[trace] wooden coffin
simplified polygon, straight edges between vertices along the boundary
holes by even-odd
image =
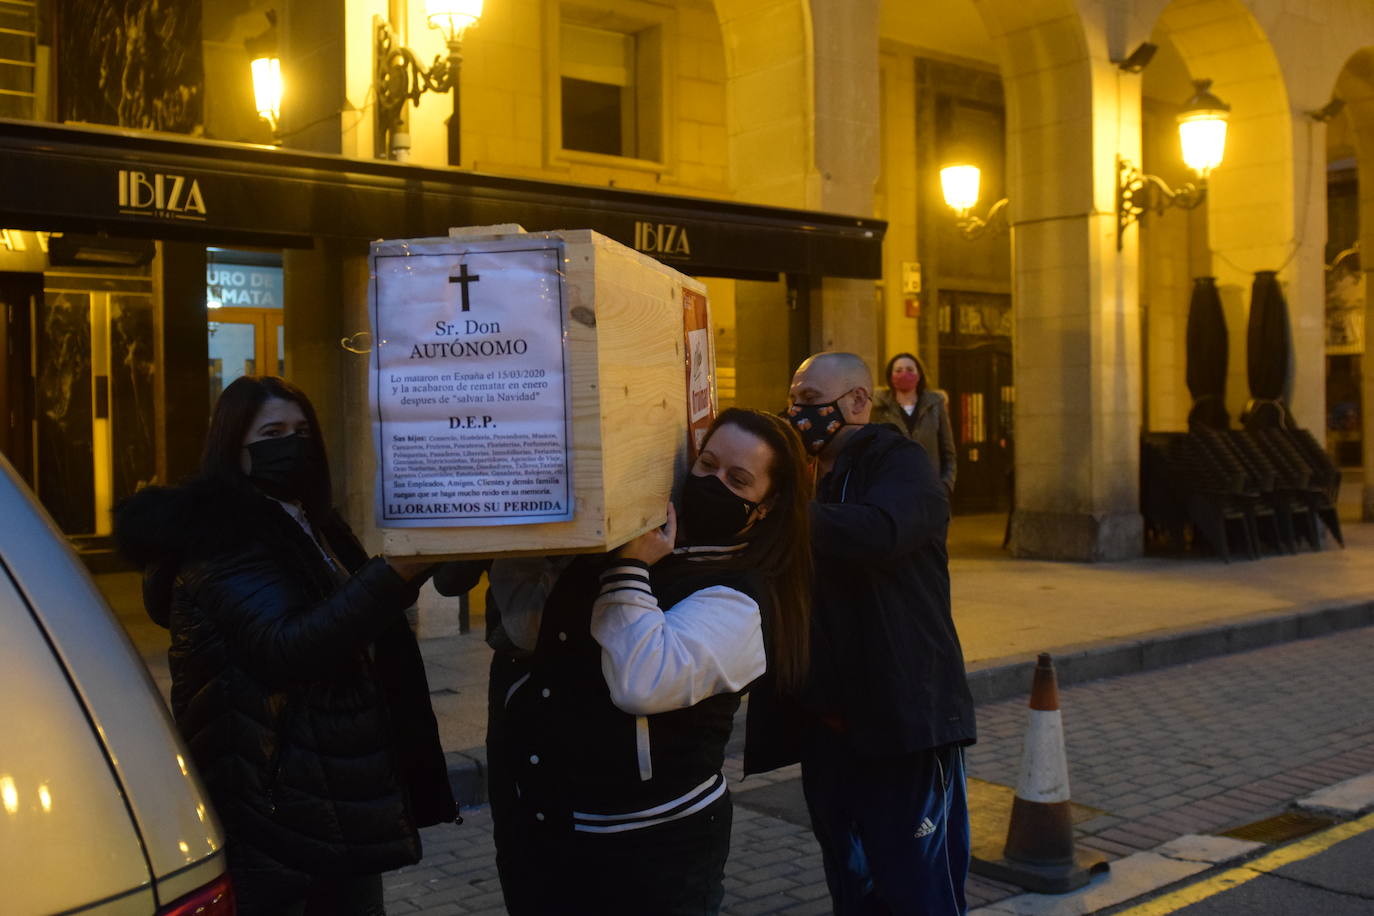
[[[368,397],[378,469],[370,522],[385,555],[447,558],[607,551],[662,523],[674,481],[686,468],[691,413],[697,438],[714,411],[714,377],[704,285],[592,230],[523,233],[515,226],[453,231],[449,238],[374,241],[369,260],[373,345]],[[689,351],[695,352],[696,408],[688,407],[693,370]]]

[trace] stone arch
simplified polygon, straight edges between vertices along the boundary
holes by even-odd
[[[1231,355],[1226,404],[1233,417],[1239,415],[1249,397],[1246,373],[1245,332],[1253,271],[1279,268],[1289,305],[1294,357],[1289,389],[1291,409],[1300,425],[1319,430],[1324,420],[1323,295],[1322,249],[1325,235],[1324,128],[1306,114],[1326,101],[1330,84],[1314,89],[1311,45],[1298,54],[1296,36],[1311,35],[1317,23],[1300,20],[1275,0],[1174,0],[1160,11],[1156,26],[1176,47],[1193,77],[1213,79],[1213,90],[1233,107],[1225,161],[1209,180],[1208,231],[1213,273],[1217,276],[1231,334]]]
[[[1090,208],[1089,191],[1069,176],[1091,172],[1091,141],[1071,144],[1073,148],[1049,151],[1046,138],[1067,130],[1090,131],[1093,114],[1091,54],[1083,19],[1071,0],[1030,5],[1016,0],[975,0],[975,5],[997,48],[1006,97],[1008,144],[1008,186],[1014,222],[1041,218],[1054,212]]]
[[[1223,256],[1241,258],[1251,254],[1257,265],[1274,267],[1289,254],[1297,189],[1294,185],[1293,147],[1295,127],[1291,116],[1287,86],[1274,49],[1255,18],[1240,0],[1175,0],[1162,11],[1157,26],[1178,49],[1192,77],[1213,79],[1213,91],[1232,106],[1225,161],[1210,179],[1211,244]]]
[[[876,54],[880,0],[714,0],[726,54],[732,171],[737,196],[751,202],[871,215],[872,187],[877,177],[878,110]]]
[[[749,202],[803,208],[813,203],[815,179],[814,135],[811,126],[815,116],[814,49],[811,10],[806,0],[714,0],[725,49],[729,138],[732,182],[738,198]],[[769,155],[758,155],[759,150],[769,150]]]
[[[1140,554],[1142,528],[1138,504],[1139,330],[1134,247],[1117,251],[1114,210],[1117,152],[1124,148],[1138,155],[1138,81],[1122,80],[1110,60],[1106,9],[1072,0],[1026,3],[1015,0],[975,0],[998,51],[1007,104],[1008,183],[1013,249],[1016,502],[1012,525],[1012,551],[1017,556],[1078,560],[1118,559]]]
[[[1151,259],[1142,277],[1149,303],[1146,320],[1150,422],[1152,429],[1184,429],[1191,398],[1183,384],[1185,360],[1181,351],[1192,277],[1216,274],[1227,317],[1231,345],[1226,408],[1233,419],[1238,418],[1249,397],[1246,369],[1246,325],[1253,270],[1283,267],[1291,301],[1295,296],[1293,281],[1302,271],[1292,265],[1309,239],[1297,225],[1316,226],[1308,217],[1314,203],[1302,182],[1319,171],[1313,155],[1318,147],[1307,125],[1294,120],[1278,52],[1248,5],[1240,0],[1175,0],[1153,5],[1149,39],[1162,49],[1144,75],[1143,86],[1154,82],[1158,103],[1180,105],[1192,94],[1187,79],[1212,79],[1214,91],[1233,107],[1225,160],[1209,181],[1208,197],[1200,213],[1148,217],[1141,223],[1142,256]],[[1181,162],[1171,116],[1156,125],[1146,142],[1158,154],[1148,169],[1173,184],[1194,179]]]
[[[1247,0],[1257,21],[1271,40],[1288,83],[1290,99],[1294,108],[1304,112],[1318,109],[1327,102],[1342,73],[1363,49],[1374,46],[1374,6],[1364,0],[1324,0],[1305,9],[1289,0]]]

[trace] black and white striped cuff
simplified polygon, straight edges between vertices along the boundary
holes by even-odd
[[[621,560],[606,568],[600,575],[601,587],[599,597],[622,591],[635,591],[652,594],[650,583],[648,565],[636,560]]]

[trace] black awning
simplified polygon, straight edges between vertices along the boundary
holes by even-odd
[[[0,227],[38,230],[92,232],[211,243],[311,247],[314,236],[363,239],[439,236],[453,226],[518,223],[530,230],[593,229],[693,275],[772,279],[782,272],[852,278],[880,278],[884,221],[669,195],[493,176],[454,170],[123,131],[0,120]]]

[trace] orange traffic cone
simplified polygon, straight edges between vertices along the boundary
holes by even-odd
[[[1038,658],[1029,704],[1030,712],[1020,774],[1002,858],[994,861],[975,860],[972,870],[987,877],[1012,883],[1038,893],[1064,893],[1086,885],[1092,876],[1109,868],[1102,853],[1075,849],[1071,816],[1069,783],[1055,670],[1050,655],[1041,653]]]

